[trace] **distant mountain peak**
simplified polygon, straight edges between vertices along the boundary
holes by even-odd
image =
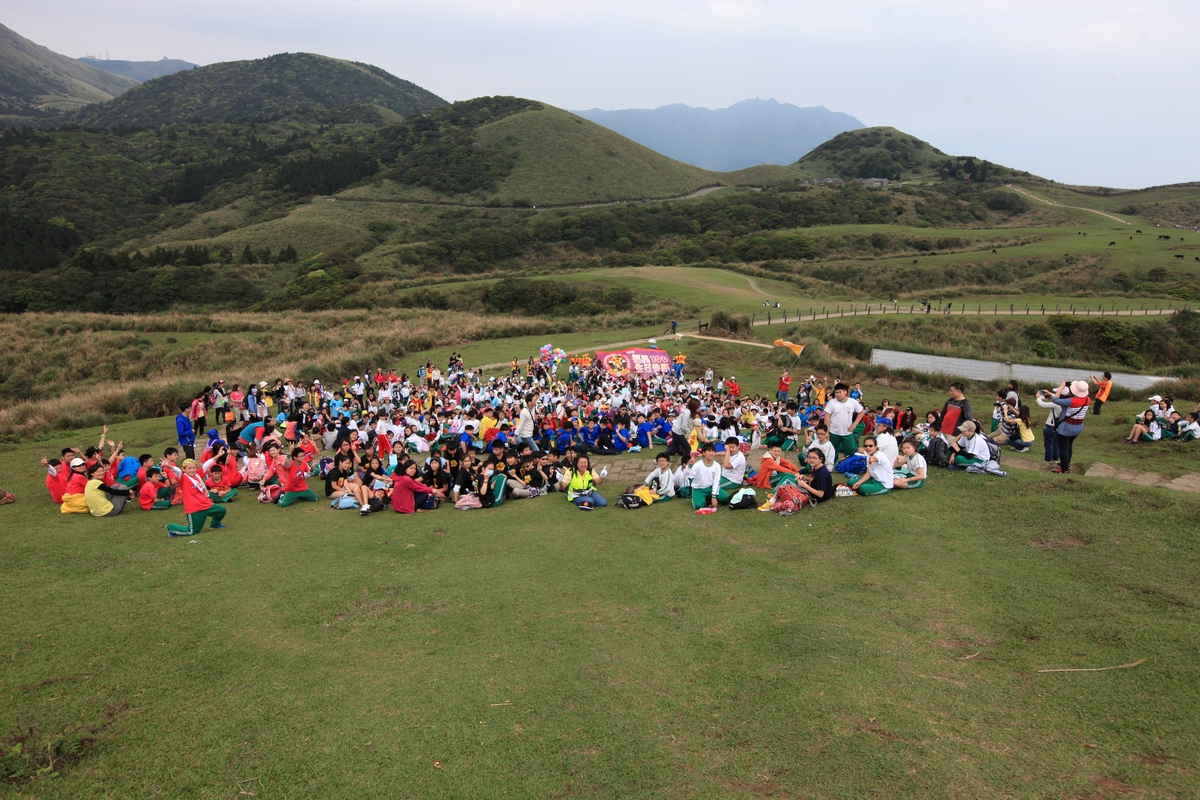
[[[755,97],[743,100],[721,109],[711,109],[678,103],[654,109],[631,109],[610,111],[595,109],[573,112],[617,132],[643,145],[683,162],[717,171],[730,171],[766,163],[790,164],[820,144],[841,133],[864,127],[855,117],[819,106],[803,108],[771,98],[765,99]]]

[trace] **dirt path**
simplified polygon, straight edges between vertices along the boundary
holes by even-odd
[[[749,276],[744,276],[752,289],[759,294],[765,297],[772,297],[768,293],[762,290],[758,285],[754,278]]]
[[[1063,208],[1077,210],[1081,210],[1102,216],[1125,225],[1132,225],[1129,221],[1105,212],[1090,208],[1075,206],[1069,206],[1053,201],[1041,198],[1025,190],[1016,187],[1010,184],[1006,184],[1007,187],[1020,194],[1029,198],[1048,205]]]

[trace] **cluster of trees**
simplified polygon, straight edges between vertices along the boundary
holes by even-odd
[[[39,219],[0,208],[0,271],[36,272],[55,267],[82,242],[73,225],[61,219],[51,220]]]
[[[1047,318],[1046,322],[1029,325],[1024,334],[1033,344],[1033,349],[1044,357],[1069,356],[1095,360],[1117,360],[1133,369],[1144,369],[1159,366],[1194,363],[1200,360],[1200,312],[1181,311],[1163,320],[1152,320],[1139,325],[1114,317],[1100,318],[1065,316],[1060,315]]]
[[[594,285],[513,277],[503,279],[489,287],[445,292],[436,290],[421,289],[400,298],[398,302],[402,307],[441,310],[468,310],[507,314],[518,312],[533,316],[554,317],[579,317],[631,311],[635,299],[632,291],[623,287],[605,287]]]
[[[723,196],[691,203],[629,204],[582,212],[562,211],[528,217],[515,217],[485,210],[449,212],[406,237],[413,245],[405,254],[406,261],[433,270],[449,267],[456,272],[468,274],[503,268],[519,258],[555,246],[568,246],[580,252],[613,251],[618,263],[695,263],[710,260],[737,262],[810,259],[820,257],[839,243],[817,240],[803,233],[779,234],[771,232],[818,225],[892,223],[906,210],[893,193],[871,191],[854,183],[826,190],[793,185],[760,192]],[[918,214],[929,221],[986,219],[987,209],[975,198],[964,199],[934,191],[923,192],[917,205]],[[922,237],[881,237],[877,250],[912,249],[926,251],[962,246],[961,240],[940,242]],[[677,242],[665,246],[664,241],[680,237]]]

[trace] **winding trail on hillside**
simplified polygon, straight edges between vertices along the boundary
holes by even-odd
[[[765,297],[772,297],[768,293],[762,290],[758,285],[754,278],[749,276],[744,276],[752,289],[759,294]]]
[[[1027,191],[1010,184],[1004,184],[1010,189],[1020,194],[1029,198],[1048,205],[1067,209],[1080,210],[1096,214],[1126,225],[1132,225],[1129,221],[1109,213],[1090,208],[1077,206],[1070,206],[1060,203],[1039,197]]]
[[[524,207],[500,205],[454,203],[446,201],[430,200],[418,200],[402,198],[381,198],[332,195],[314,197],[313,202],[322,200],[330,202],[376,203],[402,205],[418,205],[481,209],[507,209],[524,210]],[[733,188],[723,185],[704,187],[684,195],[662,198],[647,198],[640,200],[621,200],[586,202],[581,204],[549,204],[532,206],[527,210],[570,209],[585,209],[627,204],[637,204],[645,202],[669,202],[696,199],[725,188]]]

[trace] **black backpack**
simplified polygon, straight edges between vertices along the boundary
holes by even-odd
[[[989,453],[989,459],[998,463],[1001,457],[1002,450],[999,444],[990,438],[985,437]]]
[[[927,460],[930,466],[942,468],[949,466],[950,462],[950,449],[948,445],[942,437],[938,435],[934,435],[931,439],[928,448]]]

